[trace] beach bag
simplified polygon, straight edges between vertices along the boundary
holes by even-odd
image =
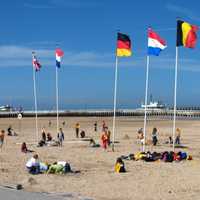
[[[144,159],[146,156],[144,152],[139,152],[135,154],[135,160],[137,160]]]
[[[185,152],[181,152],[180,156],[181,158],[181,160],[183,160],[187,159],[187,153]]]
[[[181,159],[181,152],[177,153],[174,153],[173,156],[173,160],[176,161],[180,161]]]
[[[72,172],[71,167],[69,163],[66,163],[64,169],[64,173]]]
[[[174,158],[173,153],[173,152],[164,152],[162,156],[162,160],[165,162],[173,162],[173,158],[174,160],[173,156]]]
[[[170,151],[172,152],[169,152],[167,160],[167,162],[173,162],[174,158],[174,152]]]
[[[126,172],[124,165],[121,163],[116,163],[115,166],[115,172],[119,173]]]
[[[161,153],[154,152],[153,151],[152,156],[154,160],[155,161],[161,159],[162,159],[162,157]]]

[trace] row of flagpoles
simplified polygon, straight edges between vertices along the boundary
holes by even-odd
[[[35,52],[32,52],[32,56],[33,72],[33,82],[34,94],[35,112],[35,125],[36,137],[37,141],[39,141],[39,137],[38,122],[38,115],[37,98],[36,81],[36,73],[41,70],[40,69],[42,66],[38,60]],[[57,134],[59,130],[59,98],[58,100],[59,96],[58,79],[58,68],[62,67],[61,66],[61,59],[64,55],[64,52],[59,48],[58,47],[55,51],[56,61],[56,95],[56,105],[57,121],[56,119],[57,125]]]
[[[187,48],[194,48],[196,44],[197,38],[196,34],[198,27],[181,20],[177,20],[176,48],[175,68],[174,91],[174,108],[173,131],[173,150],[174,152],[175,144],[176,118],[176,101],[177,85],[178,63],[178,47],[183,46]],[[159,56],[160,52],[166,48],[166,42],[154,31],[150,28],[148,28],[148,48],[147,55],[146,72],[145,95],[145,102],[144,125],[144,129],[143,127],[144,136],[143,151],[145,151],[146,135],[147,113],[148,91],[149,68],[150,60],[150,56]],[[122,33],[118,33],[117,36],[116,60],[115,65],[115,75],[114,90],[113,109],[114,115],[113,113],[112,146],[112,150],[114,151],[116,119],[116,109],[117,91],[118,69],[118,64],[119,60],[118,57],[128,57],[132,55],[131,46],[131,41],[128,35]],[[36,78],[36,73],[40,70],[41,66],[36,56],[35,52],[32,53],[33,71],[34,97],[35,105],[35,121],[36,137],[38,142],[39,137],[38,132],[38,124],[37,105],[37,101]],[[55,49],[56,61],[56,100],[57,122],[57,133],[59,130],[59,108],[58,99],[59,95],[58,84],[58,69],[61,65],[61,59],[65,53],[59,48]]]
[[[175,149],[175,143],[176,121],[176,112],[177,96],[176,98],[177,90],[177,86],[178,64],[178,48],[179,46],[183,46],[187,48],[194,48],[196,44],[197,38],[197,34],[198,27],[194,25],[192,25],[184,21],[178,19],[177,22],[176,45],[175,69],[174,86],[174,97],[173,130],[172,134],[173,142],[173,152]],[[146,65],[146,72],[145,95],[145,102],[144,125],[143,132],[144,134],[143,151],[145,151],[146,141],[146,134],[147,114],[148,91],[149,80],[148,82],[149,76],[149,72],[150,56],[159,56],[160,52],[166,48],[166,42],[154,31],[150,28],[148,28],[148,47]],[[114,109],[113,122],[113,132],[112,145],[112,149],[114,152],[115,135],[115,131],[116,109],[117,87],[118,65],[118,57],[126,57],[131,56],[131,41],[128,35],[120,33],[118,33],[117,38],[116,62],[115,69],[115,76],[114,99],[114,106],[113,111]]]

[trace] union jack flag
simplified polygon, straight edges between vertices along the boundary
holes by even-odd
[[[34,69],[35,67],[36,72],[40,70],[41,66],[42,67],[37,58],[34,51],[33,53],[32,51],[32,62]]]

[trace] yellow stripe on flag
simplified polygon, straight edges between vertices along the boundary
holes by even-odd
[[[123,56],[127,57],[132,55],[132,52],[130,50],[126,49],[121,49],[117,48],[117,56],[119,57],[123,57]]]
[[[183,23],[182,24],[182,41],[184,46],[186,46],[186,42],[188,35],[188,34],[191,29],[191,25],[189,23],[185,22]]]

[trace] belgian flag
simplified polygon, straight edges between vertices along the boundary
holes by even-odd
[[[184,21],[178,20],[177,21],[177,35],[176,46],[183,46],[187,48],[194,48],[196,44],[197,40],[197,35],[196,33],[198,29],[198,27],[194,25],[192,25]]]
[[[132,52],[131,51],[131,41],[128,35],[120,33],[118,33],[117,36],[117,48],[116,53],[118,57],[124,57],[124,56],[126,57],[131,56]]]

